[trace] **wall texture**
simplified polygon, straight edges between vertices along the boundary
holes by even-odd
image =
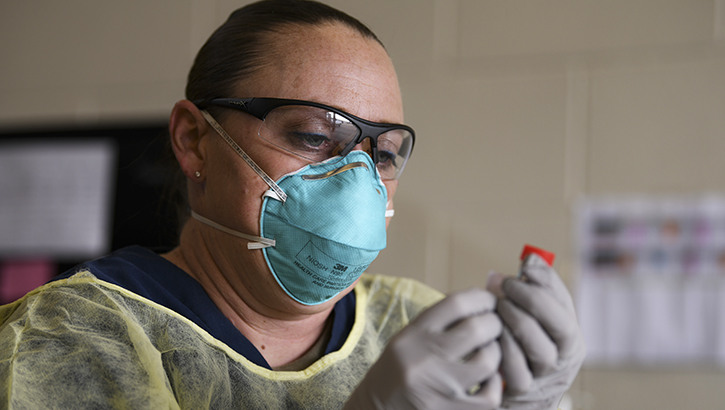
[[[396,196],[396,215],[390,227],[389,247],[372,266],[373,271],[418,278],[444,291],[484,285],[488,270],[514,273],[521,244],[529,242],[558,252],[557,269],[575,290],[572,225],[575,200],[584,195],[627,194],[671,194],[725,191],[725,0],[327,0],[368,24],[383,39],[399,72],[407,119],[419,135],[415,153]],[[0,128],[165,118],[175,101],[182,98],[185,76],[194,55],[207,36],[232,10],[245,3],[225,0],[130,0],[121,2],[28,0],[0,2]],[[574,409],[716,409],[725,401],[725,372],[710,368],[584,368],[573,389]]]

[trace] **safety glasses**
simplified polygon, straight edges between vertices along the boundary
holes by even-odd
[[[371,156],[382,179],[390,180],[398,179],[411,155],[415,139],[413,128],[402,124],[392,124],[372,122],[323,104],[301,100],[270,98],[250,98],[246,99],[218,98],[207,101],[194,103],[200,108],[212,105],[238,110],[254,116],[262,121],[258,133],[261,138],[278,147],[293,154],[313,162],[321,162],[337,156],[345,156],[358,145]]]

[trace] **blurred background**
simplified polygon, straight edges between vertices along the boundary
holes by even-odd
[[[399,74],[407,122],[417,131],[416,147],[395,198],[396,213],[389,231],[389,245],[369,271],[416,278],[446,292],[485,284],[489,270],[515,274],[522,245],[527,242],[557,253],[556,266],[575,296],[590,355],[570,393],[572,409],[721,409],[725,400],[725,252],[725,16],[724,0],[325,0],[368,24],[386,45]],[[49,1],[0,1],[0,232],[0,297],[6,303],[58,271],[131,242],[153,247],[173,245],[174,222],[158,199],[163,192],[163,131],[172,105],[183,96],[186,75],[197,49],[230,12],[248,1],[203,0]]]

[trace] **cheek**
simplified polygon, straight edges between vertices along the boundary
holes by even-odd
[[[387,208],[389,209],[393,208],[392,207],[392,203],[393,197],[397,189],[398,185],[398,181],[396,180],[390,180],[386,181],[383,181],[387,191],[388,200],[390,204],[391,205]]]
[[[258,234],[259,212],[261,208],[262,196],[267,187],[263,181],[234,149],[220,136],[215,133],[209,135],[206,183],[204,191],[204,212],[206,216],[223,225],[248,234]],[[231,116],[220,124],[244,151],[256,150],[256,127],[248,121],[241,121],[235,116]]]
[[[231,155],[226,155],[211,165],[205,188],[205,211],[211,219],[221,224],[245,233],[254,234],[258,231],[259,210],[261,206],[261,197],[266,187],[256,181],[259,179],[244,162],[241,158],[236,158]],[[229,147],[221,147],[231,152]]]

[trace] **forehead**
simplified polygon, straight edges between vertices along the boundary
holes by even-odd
[[[364,37],[355,30],[340,24],[327,24],[318,26],[289,26],[271,35],[272,48],[266,57],[267,63],[250,78],[239,84],[238,97],[270,97],[309,100],[333,106],[363,118],[379,122],[403,122],[401,97],[394,67],[384,48],[375,40]]]

